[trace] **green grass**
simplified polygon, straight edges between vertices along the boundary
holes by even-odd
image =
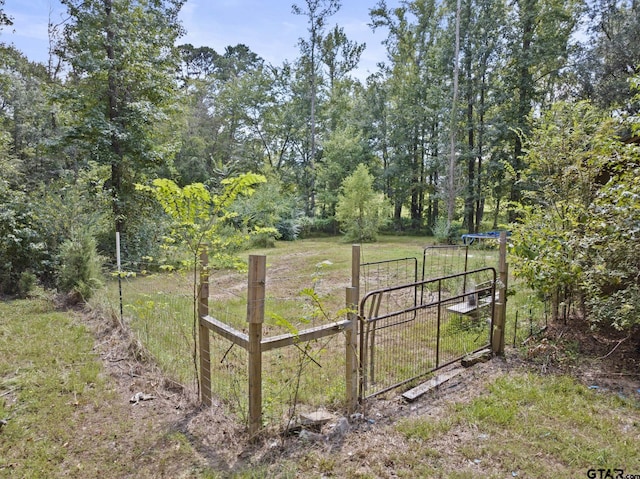
[[[254,254],[267,256],[267,274],[264,337],[290,332],[276,323],[275,317],[282,317],[299,330],[340,319],[335,313],[344,307],[345,288],[351,285],[352,246],[335,237],[276,243],[276,248],[258,249],[246,252],[243,257]],[[193,348],[192,329],[193,325],[192,278],[190,274],[171,273],[127,278],[122,285],[126,321],[164,372],[174,379],[185,384],[194,384]],[[340,407],[344,399],[344,354],[340,336],[325,344],[324,340],[311,345],[310,355],[313,359],[306,367],[298,385],[297,373],[303,355],[294,347],[271,353],[265,358],[265,418],[279,423],[295,399],[311,408],[320,405]],[[229,352],[229,342],[213,341],[212,349],[213,389],[233,411],[246,419],[246,355],[233,349]],[[211,274],[210,314],[239,330],[246,330],[246,273],[214,270]],[[378,242],[361,245],[361,262],[375,262],[410,257],[418,258],[418,278],[422,273],[423,249],[434,242],[431,238],[382,236]],[[435,249],[429,257],[430,266],[458,272],[464,263],[459,251]],[[491,250],[471,251],[468,268],[475,268],[495,264],[496,251]],[[327,318],[314,318],[311,313],[313,309],[308,300],[299,295],[302,290],[313,287],[321,299]],[[406,267],[391,265],[387,271],[383,266],[377,273],[403,283],[408,272],[393,269]],[[118,301],[117,281],[111,281],[107,291],[107,301],[114,307]],[[471,344],[478,335],[470,333],[463,345],[448,348],[477,349]]]
[[[588,468],[623,469],[629,473],[640,472],[640,457],[637,452],[637,439],[640,434],[640,403],[611,394],[600,394],[587,388],[568,377],[540,376],[534,374],[520,373],[501,377],[491,384],[486,393],[472,400],[448,405],[443,413],[436,417],[403,420],[395,429],[418,450],[435,448],[448,444],[448,456],[436,462],[442,470],[439,477],[487,477],[504,477],[512,473],[517,477],[585,477]],[[452,470],[448,462],[467,464],[463,470]],[[463,440],[450,441],[452,436]]]
[[[520,372],[501,377],[489,385],[486,392],[472,399],[449,403],[429,416],[407,418],[380,432],[389,444],[389,448],[377,448],[374,454],[370,444],[364,445],[360,460],[345,473],[344,462],[327,472],[342,477],[389,477],[391,473],[398,477],[468,478],[485,477],[495,478],[514,477],[534,478],[545,477],[586,477],[588,469],[623,469],[628,473],[636,473],[640,468],[640,459],[637,454],[637,439],[640,432],[640,413],[638,402],[622,399],[618,396],[591,391],[567,377],[546,377]]]
[[[637,445],[640,434],[640,402],[611,393],[589,389],[566,376],[542,376],[521,370],[508,371],[465,399],[452,395],[429,415],[410,417],[389,424],[379,420],[368,432],[349,434],[338,448],[329,449],[313,445],[294,446],[288,453],[271,455],[238,464],[234,473],[211,471],[200,466],[187,437],[168,428],[158,427],[157,420],[130,416],[129,406],[105,372],[93,348],[95,340],[75,315],[55,311],[50,301],[38,299],[0,303],[0,418],[8,418],[7,425],[0,429],[0,478],[98,477],[111,478],[190,477],[281,478],[310,477],[493,478],[586,477],[587,469],[624,469],[626,474],[640,474],[640,458]],[[308,365],[316,383],[331,388],[332,377],[324,371],[324,354],[332,355],[329,349],[316,355],[323,367]],[[226,446],[210,444],[212,455]],[[273,357],[273,363],[282,365],[282,358]]]
[[[0,477],[44,478],[61,477],[95,477],[107,473],[104,477],[158,477],[162,468],[171,469],[170,464],[141,467],[133,461],[136,451],[150,451],[161,442],[169,444],[185,444],[180,453],[170,446],[163,460],[192,460],[192,451],[181,435],[154,431],[151,423],[141,425],[150,433],[129,438],[134,424],[115,404],[126,402],[117,396],[114,386],[104,374],[100,360],[93,351],[94,342],[93,337],[74,315],[55,311],[52,303],[45,299],[0,302],[0,415],[0,419],[7,418],[7,424],[0,429]]]

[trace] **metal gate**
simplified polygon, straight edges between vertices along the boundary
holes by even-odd
[[[490,343],[495,312],[496,272],[494,268],[482,268],[402,285],[378,289],[367,293],[362,299],[359,306],[360,332],[360,382],[359,395],[361,400],[383,393],[419,379],[436,370],[459,360],[467,354],[486,348]]]

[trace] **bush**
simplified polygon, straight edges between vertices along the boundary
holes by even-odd
[[[77,233],[73,232],[72,237],[64,242],[61,247],[60,256],[61,265],[58,286],[60,291],[67,294],[76,301],[85,301],[89,299],[97,288],[101,286],[101,271],[102,259],[97,253],[95,240],[88,231],[82,231]]]
[[[640,268],[637,251],[640,237],[640,149],[634,145],[624,144],[616,138],[618,123],[589,104],[583,102],[575,104],[558,103],[542,118],[528,141],[525,161],[529,167],[523,172],[522,181],[530,188],[524,193],[528,203],[521,209],[521,224],[517,225],[511,238],[514,272],[542,297],[551,297],[553,319],[559,319],[561,307],[577,303],[593,324],[627,330],[639,324],[640,290],[638,283]]]
[[[638,255],[638,246],[640,239],[640,167],[626,169],[610,179],[608,183],[599,190],[589,212],[589,218],[582,226],[584,233],[575,243],[575,248],[582,253],[578,256],[578,263],[583,273],[583,284],[586,291],[586,305],[591,321],[600,324],[613,326],[618,329],[627,329],[640,323],[640,287],[637,282],[640,277],[640,259]],[[629,153],[640,156],[640,152],[634,147],[626,147]]]
[[[18,282],[18,289],[17,293],[20,298],[24,298],[28,297],[33,290],[36,284],[37,279],[34,273],[30,271],[23,271]]]
[[[436,222],[433,229],[433,235],[437,242],[441,244],[455,244],[461,235],[462,227],[460,223],[452,222],[450,225],[445,217],[439,217]]]
[[[285,191],[280,181],[274,177],[270,177],[267,182],[262,184],[257,187],[254,194],[239,199],[231,208],[237,215],[234,219],[238,228],[244,227],[249,230],[255,229],[259,231],[252,234],[252,245],[262,247],[269,247],[275,245],[275,240],[280,239],[286,241],[292,241],[298,239],[302,226],[301,220],[302,212],[297,206],[298,202],[295,196]]]
[[[21,276],[27,272],[37,277],[46,276],[53,261],[53,257],[48,248],[36,214],[26,195],[22,192],[11,190],[5,184],[0,181],[0,203],[3,207],[0,211],[0,294],[24,294],[21,288],[26,286],[26,276],[21,286]]]
[[[389,205],[384,199],[383,195],[373,190],[373,178],[365,164],[360,164],[354,173],[343,181],[336,210],[336,218],[342,227],[346,240],[359,242],[376,241],[379,229],[388,222]]]

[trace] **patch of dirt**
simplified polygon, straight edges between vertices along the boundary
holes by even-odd
[[[363,415],[351,421],[349,433],[331,440],[311,443],[294,438],[283,438],[275,431],[266,431],[261,437],[250,439],[244,426],[228,415],[219,403],[210,408],[199,408],[194,390],[165,379],[147,358],[143,348],[118,323],[118,318],[107,318],[85,313],[84,317],[96,336],[95,350],[102,360],[106,371],[115,383],[115,406],[109,412],[127,418],[131,423],[127,436],[118,438],[118,450],[139,448],[143,435],[154,434],[160,438],[137,459],[140,463],[140,477],[198,477],[202,470],[210,468],[224,477],[257,465],[277,475],[277,467],[287,461],[298,462],[314,453],[333,461],[343,461],[348,474],[376,474],[376,467],[386,468],[384,464],[375,466],[377,451],[402,450],[403,444],[392,444],[396,437],[388,434],[389,428],[403,418],[416,417],[440,417],[452,402],[468,402],[482,393],[498,377],[526,369],[532,369],[544,374],[569,373],[588,385],[637,398],[640,385],[640,335],[638,331],[628,336],[610,331],[593,332],[581,321],[550,326],[542,337],[532,338],[520,349],[508,349],[506,355],[474,366],[412,403],[408,403],[393,394],[369,401]],[[110,418],[100,413],[87,413],[84,433],[88,441],[100,441],[99,432]],[[196,455],[175,455],[176,442],[168,439],[172,431],[185,434]],[[136,393],[151,395],[154,399],[129,402]],[[170,467],[165,465],[167,455],[173,456]],[[473,431],[457,431],[456,434],[477,434]],[[465,438],[451,436],[450,441],[461,441]]]
[[[576,378],[588,387],[616,392],[627,397],[640,397],[638,391],[640,387],[640,328],[636,328],[630,332],[622,332],[612,329],[594,330],[588,322],[579,318],[574,318],[564,322],[552,323],[541,336],[528,341],[522,355],[527,364],[543,373],[553,373],[568,374]]]

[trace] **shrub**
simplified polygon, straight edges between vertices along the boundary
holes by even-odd
[[[24,273],[28,271],[33,275],[40,277],[47,274],[48,267],[53,261],[52,256],[48,248],[36,214],[26,195],[22,192],[11,190],[0,180],[0,203],[2,207],[0,211],[0,294],[23,294],[19,289],[27,284],[25,282],[21,287],[20,281]]]
[[[559,318],[561,309],[565,311],[568,305],[579,304],[594,324],[628,330],[639,323],[640,289],[637,284],[640,273],[637,246],[640,241],[640,149],[634,145],[624,144],[615,137],[619,124],[589,104],[582,102],[575,104],[558,103],[543,117],[528,142],[525,160],[528,166],[523,175],[523,182],[530,189],[524,194],[529,204],[522,206],[521,223],[515,227],[511,241],[515,274],[526,280],[539,296],[551,298],[553,319]]]
[[[433,235],[437,242],[441,244],[454,244],[461,237],[462,225],[458,222],[453,222],[449,224],[446,218],[440,216],[437,220],[433,228]]]
[[[97,253],[95,239],[88,231],[84,230],[79,232],[72,232],[72,236],[62,244],[60,252],[60,271],[58,285],[60,291],[69,295],[69,297],[77,301],[87,301],[101,284],[101,271],[102,259]]]
[[[366,165],[360,164],[354,173],[343,181],[336,210],[336,217],[342,227],[346,241],[375,241],[379,230],[388,220],[389,206],[382,195],[373,190],[373,178]]]
[[[24,298],[28,297],[33,290],[36,284],[37,279],[34,273],[30,271],[23,271],[18,282],[18,289],[17,293],[20,298]]]
[[[259,230],[252,234],[252,245],[262,247],[269,247],[275,245],[275,239],[290,241],[297,239],[302,227],[301,220],[302,213],[298,206],[298,202],[295,196],[284,189],[282,183],[272,175],[266,182],[256,187],[255,191],[252,195],[240,198],[232,205],[231,209],[236,215],[234,219],[238,228],[243,226],[250,231],[254,229]]]

